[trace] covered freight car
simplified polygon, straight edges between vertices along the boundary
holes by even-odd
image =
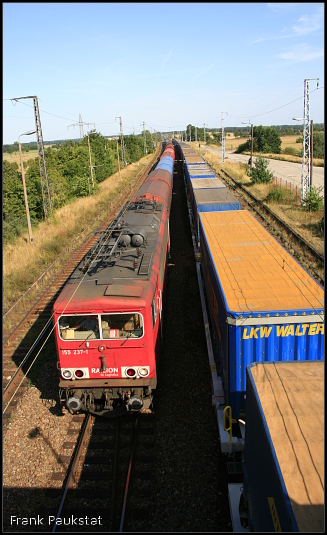
[[[324,361],[296,361],[295,362],[255,363],[247,367],[247,415],[244,458],[244,490],[241,502],[243,525],[248,524],[252,531],[259,532],[281,531],[286,532],[324,532]]]
[[[213,330],[217,344],[217,363],[221,372],[227,404],[232,407],[233,418],[244,417],[246,406],[246,366],[255,362],[309,360],[324,360],[324,290],[264,228],[248,211],[235,210],[231,211],[200,213],[200,238],[202,266]]]
[[[198,237],[198,241],[200,240],[199,225],[199,218],[201,213],[208,212],[231,211],[240,210],[241,206],[240,202],[227,187],[219,187],[215,188],[193,189],[193,212],[196,228],[196,232]]]
[[[214,171],[206,164],[200,164],[198,165],[186,165],[185,167],[185,171],[186,179],[188,187],[190,186],[190,180],[193,179],[200,179],[209,178],[213,179],[217,177]]]

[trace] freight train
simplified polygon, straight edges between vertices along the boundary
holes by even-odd
[[[181,144],[185,181],[192,211],[195,231],[200,253],[202,274],[213,339],[215,366],[221,386],[214,396],[222,451],[241,459],[243,484],[229,484],[230,500],[234,532],[249,529],[260,532],[273,531],[324,531],[324,525],[324,304],[324,290],[264,228],[248,211],[240,209],[240,204],[202,159],[185,142]],[[233,429],[239,423],[240,436],[236,437]],[[217,381],[216,377],[213,381],[213,392]]]
[[[167,142],[159,162],[129,202],[124,206],[115,219],[100,235],[97,242],[73,272],[53,306],[54,329],[57,353],[57,367],[59,371],[59,399],[73,413],[81,410],[108,417],[117,416],[128,412],[148,409],[152,406],[153,394],[157,384],[157,370],[162,332],[162,304],[165,285],[166,260],[169,253],[169,217],[172,198],[174,159],[174,146]]]

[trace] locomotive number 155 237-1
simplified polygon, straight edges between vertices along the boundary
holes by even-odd
[[[77,349],[71,350],[67,349],[69,350],[62,350],[62,354],[65,355],[77,355],[88,354],[88,350],[86,349]]]

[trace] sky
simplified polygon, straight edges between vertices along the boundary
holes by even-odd
[[[119,116],[122,120],[124,135],[141,133],[144,127],[151,131],[182,131],[190,124],[203,128],[221,128],[223,115],[225,127],[244,127],[243,122],[266,126],[299,124],[291,119],[304,116],[304,80],[310,78],[310,119],[317,123],[324,123],[324,3],[3,3],[3,144],[15,143],[20,135],[35,129],[33,98],[15,102],[10,99],[37,95],[44,141],[80,138],[79,122],[82,117],[84,134],[94,127],[104,136],[117,135],[120,129]],[[36,140],[36,134],[20,138],[22,143]]]

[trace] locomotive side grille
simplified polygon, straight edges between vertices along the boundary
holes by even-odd
[[[139,275],[148,275],[149,273],[149,269],[151,264],[153,253],[144,253],[141,260],[140,266],[138,272]]]

